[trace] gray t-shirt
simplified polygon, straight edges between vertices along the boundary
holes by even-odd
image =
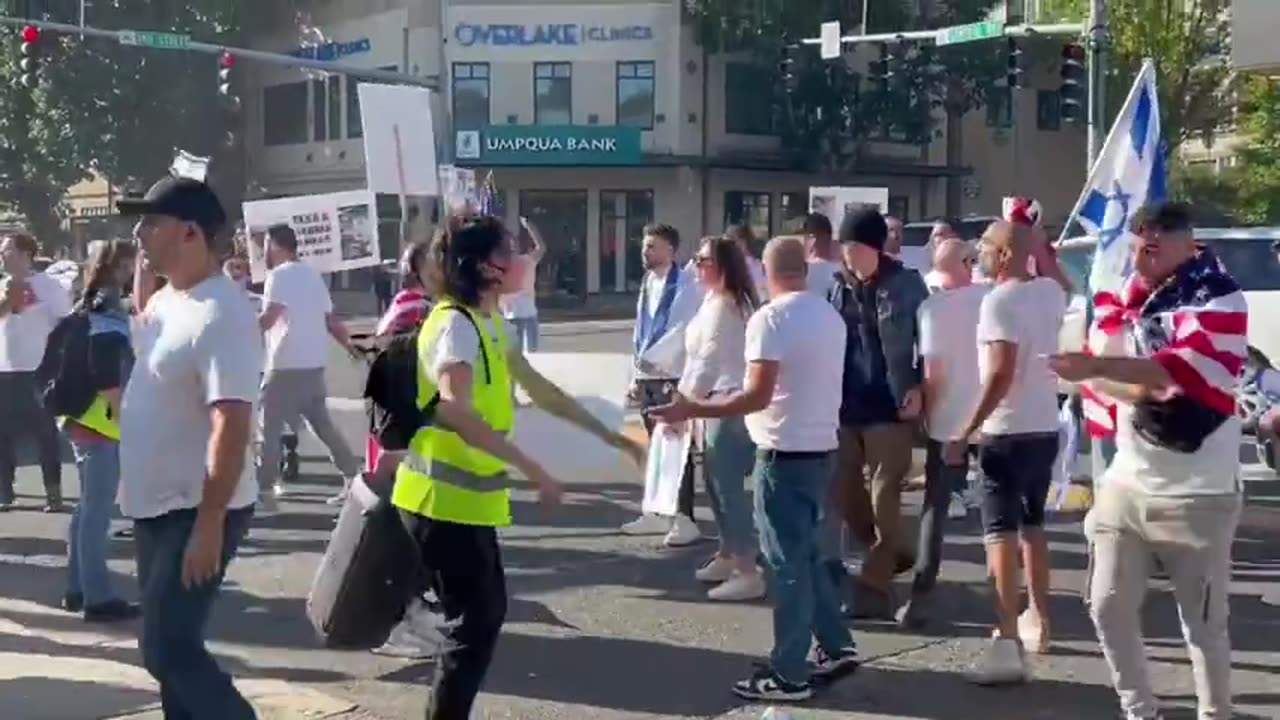
[[[183,292],[166,286],[154,296],[134,332],[136,361],[121,403],[121,481],[119,501],[124,516],[150,519],[177,510],[197,508],[202,500],[211,427],[210,405],[222,401],[256,402],[264,356],[255,314],[245,293],[225,276],[216,275]],[[228,506],[233,510],[253,504],[257,491],[247,466]]]

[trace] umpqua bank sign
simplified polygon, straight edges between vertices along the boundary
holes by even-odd
[[[454,32],[455,40],[463,47],[487,46],[492,47],[534,47],[563,46],[574,47],[635,41],[650,41],[654,39],[653,26],[635,24],[607,25],[570,23],[536,24],[476,24],[463,22],[456,25]]]

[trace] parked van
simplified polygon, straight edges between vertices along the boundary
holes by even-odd
[[[1249,310],[1248,325],[1248,342],[1274,362],[1280,361],[1280,278],[1280,264],[1277,260],[1275,243],[1280,242],[1280,227],[1261,227],[1257,228],[1196,228],[1195,238],[1209,247],[1220,259],[1244,291]],[[1064,351],[1081,350],[1084,346],[1086,326],[1086,299],[1084,295],[1097,238],[1088,236],[1068,239],[1059,246],[1058,258],[1077,289],[1077,294],[1072,298],[1060,333],[1060,346]]]

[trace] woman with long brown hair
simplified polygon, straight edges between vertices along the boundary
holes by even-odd
[[[700,283],[708,292],[698,312],[688,326],[685,335],[687,361],[677,392],[686,397],[700,399],[740,390],[745,373],[745,340],[747,320],[760,303],[745,255],[737,241],[728,237],[705,237],[694,259]],[[751,510],[745,495],[745,478],[752,468],[754,448],[741,417],[697,420],[697,435],[703,448],[704,470],[708,492],[720,532],[720,547],[717,555],[694,574],[699,581],[718,584],[708,592],[709,599],[724,601],[752,600],[765,595],[765,581],[756,565]]]
[[[136,249],[129,242],[113,240],[92,242],[86,271],[84,292],[76,311],[87,315],[89,326],[89,371],[96,396],[86,413],[74,418],[63,418],[63,430],[73,449],[80,478],[80,500],[72,516],[68,540],[68,585],[62,606],[70,612],[81,612],[86,622],[108,622],[128,620],[138,616],[138,607],[114,595],[106,562],[109,526],[120,480],[119,423],[122,392],[134,362],[128,316],[122,301],[123,289],[132,282]]]

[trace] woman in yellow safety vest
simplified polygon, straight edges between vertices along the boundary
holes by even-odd
[[[68,541],[68,584],[62,605],[70,612],[81,612],[87,622],[108,622],[128,620],[138,616],[138,607],[114,595],[107,566],[108,531],[120,478],[119,441],[120,437],[119,418],[121,394],[134,362],[128,314],[122,305],[122,290],[131,283],[136,248],[125,241],[97,241],[91,244],[84,293],[76,312],[86,313],[90,322],[89,371],[97,396],[87,411],[79,417],[63,419],[63,431],[72,446],[80,479],[80,498],[71,520]]]
[[[515,415],[514,384],[519,382],[536,405],[584,429],[636,457],[638,450],[631,441],[609,429],[554,385],[534,371],[513,341],[515,336],[499,315],[499,296],[524,288],[526,267],[513,252],[510,234],[496,218],[455,219],[437,239],[431,253],[442,286],[439,301],[425,320],[418,338],[418,402],[422,407],[439,394],[441,423],[423,428],[414,437],[398,469],[392,499],[421,548],[425,569],[445,614],[448,635],[435,677],[426,717],[435,720],[467,719],[485,676],[504,621],[507,606],[505,577],[495,529],[511,524],[509,461],[524,460],[513,446],[496,447],[491,438],[475,431],[477,425],[505,435],[512,431]],[[546,504],[558,503],[562,487],[527,461],[518,464],[532,468],[540,499]],[[506,460],[490,453],[500,449]]]

